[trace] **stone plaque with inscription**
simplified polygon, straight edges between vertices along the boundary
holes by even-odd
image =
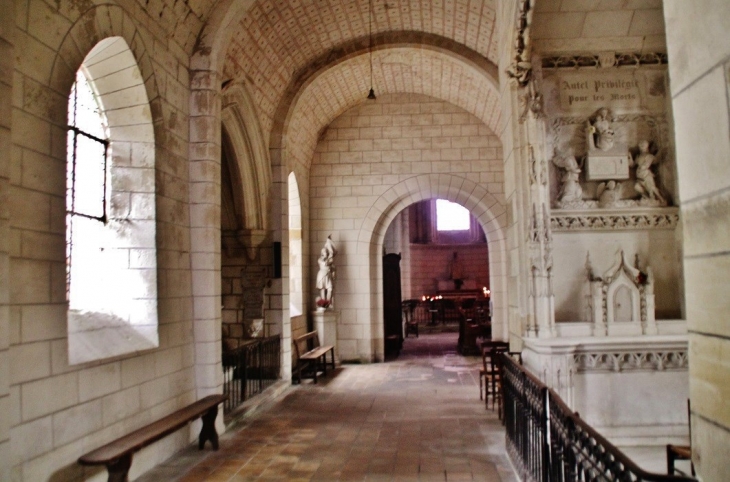
[[[603,106],[610,105],[613,110],[622,112],[653,111],[662,111],[666,104],[665,74],[664,70],[616,70],[601,69],[597,71],[564,72],[566,71],[553,72],[547,71],[544,78],[544,83],[548,112],[555,112],[588,114]]]
[[[590,181],[609,180],[624,180],[629,178],[629,167],[630,161],[628,155],[602,154],[594,152],[587,155],[586,170],[586,180]]]

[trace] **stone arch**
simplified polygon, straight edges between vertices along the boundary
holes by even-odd
[[[344,49],[330,54],[312,63],[311,67],[300,73],[290,85],[282,99],[274,117],[275,122],[270,135],[269,148],[273,171],[282,173],[281,179],[274,176],[272,188],[273,212],[285,212],[288,208],[286,180],[282,174],[301,167],[305,171],[305,166],[298,166],[299,163],[293,162],[287,146],[287,139],[290,135],[292,115],[296,109],[299,101],[312,83],[341,64],[357,58],[366,58],[368,51],[367,44],[353,42],[351,50]],[[407,43],[403,43],[403,38],[384,34],[379,37],[377,49],[383,51],[392,48],[409,48],[415,51],[429,51],[464,65],[469,69],[479,73],[474,75],[480,79],[495,98],[494,108],[499,109],[497,82],[495,78],[496,72],[486,58],[479,62],[472,61],[478,55],[461,46],[440,37],[428,34],[413,34]],[[288,238],[285,219],[277,221],[275,216],[272,220],[275,237]],[[373,349],[366,355],[363,349],[358,348],[357,358],[372,359]],[[456,52],[450,51],[442,47],[446,43],[455,48]],[[345,110],[339,112],[330,112],[330,121]],[[288,317],[283,312],[276,315],[285,321]],[[370,299],[379,306],[383,300]],[[352,107],[356,103],[350,103],[347,107]],[[282,292],[285,287],[278,287]],[[427,42],[420,45],[420,41]],[[382,339],[380,349],[382,350]]]
[[[279,149],[285,147],[287,131],[294,111],[302,95],[316,79],[343,63],[358,57],[389,49],[406,48],[429,51],[455,59],[480,73],[488,86],[498,96],[499,86],[498,67],[474,51],[448,38],[422,32],[384,32],[373,36],[372,48],[368,39],[357,39],[343,45],[335,51],[329,52],[312,61],[306,68],[296,74],[280,100],[275,114],[269,142],[270,149]]]
[[[226,49],[234,33],[235,27],[246,14],[254,2],[248,1],[244,3],[239,0],[220,0],[211,11],[210,17],[200,33],[194,50],[191,56],[191,69],[201,71],[220,72]]]
[[[135,22],[123,8],[113,5],[98,5],[84,12],[74,23],[62,40],[52,64],[49,82],[49,86],[60,94],[66,97],[72,86],[76,72],[83,62],[86,55],[101,41],[110,37],[120,37],[124,39],[137,62],[151,107],[153,123],[157,127],[157,120],[161,120],[161,109],[159,105],[159,92],[154,72],[143,35],[136,26]],[[55,124],[66,126],[65,111],[53,111],[54,118],[52,120]]]
[[[240,177],[234,180],[234,188],[237,188],[241,196],[240,203],[241,212],[240,227],[246,232],[265,231],[268,227],[268,205],[271,180],[271,170],[267,152],[252,100],[242,84],[234,84],[225,88],[222,94],[221,123],[231,145]]]
[[[382,194],[372,205],[360,227],[357,244],[359,258],[367,265],[370,283],[368,296],[370,300],[369,317],[371,329],[372,350],[377,361],[383,352],[382,327],[383,322],[382,299],[382,266],[381,259],[383,242],[387,228],[399,212],[415,202],[433,198],[446,199],[464,206],[475,216],[484,230],[489,244],[490,281],[493,303],[493,319],[501,320],[493,328],[494,339],[506,339],[508,335],[506,262],[507,256],[506,231],[506,207],[492,194],[483,187],[461,176],[446,174],[424,174],[407,179],[393,186]]]

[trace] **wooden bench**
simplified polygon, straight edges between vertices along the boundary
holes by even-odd
[[[202,450],[206,441],[210,441],[214,451],[219,449],[218,435],[215,429],[215,422],[219,404],[227,400],[228,395],[210,395],[157,421],[152,423],[86,454],[78,459],[79,464],[88,466],[99,465],[106,465],[108,473],[108,482],[126,482],[129,470],[131,466],[133,453],[147,446],[176,431],[192,421],[202,417],[203,424],[199,437],[198,447]]]
[[[293,343],[297,360],[293,371],[296,376],[296,383],[301,383],[302,376],[302,372],[311,373],[314,383],[317,383],[317,377],[318,371],[322,370],[325,377],[327,370],[327,353],[331,353],[331,366],[333,370],[335,369],[334,346],[320,346],[318,334],[316,330],[293,339]]]

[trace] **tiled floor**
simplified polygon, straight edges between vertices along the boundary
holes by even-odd
[[[443,333],[406,339],[400,358],[392,362],[367,365],[346,365],[315,385],[309,381],[287,390],[279,399],[255,416],[245,420],[222,436],[220,451],[199,452],[192,447],[139,479],[143,481],[231,481],[276,480],[311,481],[517,481],[505,454],[504,431],[495,413],[486,410],[478,395],[478,366],[480,359],[456,355],[456,333]]]

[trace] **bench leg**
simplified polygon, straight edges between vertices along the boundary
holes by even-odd
[[[332,369],[334,372],[335,368],[335,364],[334,349],[333,349],[331,350],[330,351],[331,355],[331,359]],[[326,353],[325,355],[325,364],[326,362]]]
[[[218,450],[219,444],[218,435],[215,428],[215,422],[217,415],[218,409],[217,405],[208,410],[202,417],[203,425],[199,437],[199,450],[203,449],[206,441],[210,441],[214,450]]]
[[[128,482],[128,472],[131,466],[132,460],[132,454],[127,454],[112,463],[105,464],[108,472],[108,482]]]

